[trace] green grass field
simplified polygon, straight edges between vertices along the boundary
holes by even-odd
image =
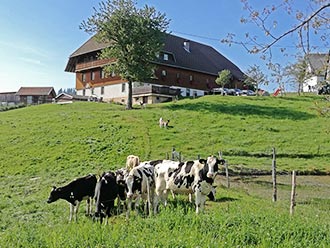
[[[187,99],[165,104],[150,105],[145,109],[126,111],[124,106],[98,103],[77,103],[65,105],[44,105],[27,107],[0,113],[0,247],[328,247],[330,239],[329,197],[318,197],[318,187],[301,185],[299,194],[310,194],[310,198],[298,201],[295,216],[289,217],[289,199],[285,197],[274,204],[269,198],[257,193],[272,189],[268,183],[242,181],[242,186],[228,189],[220,187],[217,192],[217,202],[207,202],[206,212],[196,217],[193,206],[186,203],[186,197],[182,196],[168,208],[161,211],[159,215],[148,218],[133,215],[128,221],[124,215],[111,218],[108,226],[101,226],[83,215],[84,205],[80,208],[79,223],[68,223],[69,208],[67,202],[61,201],[47,205],[46,200],[53,185],[63,185],[75,178],[90,173],[98,174],[104,171],[124,166],[127,155],[134,154],[145,160],[166,158],[174,146],[181,153],[184,159],[194,159],[222,152],[231,169],[238,172],[257,170],[270,171],[272,162],[271,151],[275,146],[277,154],[277,171],[282,172],[295,170],[305,174],[330,173],[329,153],[330,149],[328,118],[320,116],[314,104],[329,104],[320,96],[290,96],[281,98],[265,97],[234,97],[206,96],[195,99]],[[160,117],[170,120],[170,128],[161,130],[157,123]],[[288,191],[290,186],[281,186],[279,190]]]

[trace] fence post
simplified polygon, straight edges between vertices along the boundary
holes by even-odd
[[[225,168],[227,183],[227,188],[230,188],[230,182],[229,178],[228,165],[227,161],[225,159]]]
[[[230,182],[229,177],[228,164],[226,160],[225,161],[225,165],[224,163],[226,176],[227,184],[227,188],[230,188]],[[222,153],[220,150],[218,153],[219,159],[222,159]]]
[[[172,150],[171,155],[172,153],[171,157],[172,159],[170,160],[174,160],[174,157],[175,149],[176,148],[172,147]]]
[[[290,211],[290,215],[293,215],[294,213],[294,208],[296,204],[295,200],[296,192],[296,172],[294,171],[292,171],[292,183],[291,198]]]
[[[272,160],[272,173],[273,189],[273,202],[276,202],[277,200],[277,190],[276,173],[276,157],[275,148],[272,148],[273,159]]]

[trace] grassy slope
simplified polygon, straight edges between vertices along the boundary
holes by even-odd
[[[242,192],[220,190],[221,197],[218,203],[209,203],[208,207],[214,209],[204,215],[205,220],[195,216],[192,209],[178,209],[171,218],[165,211],[156,218],[146,219],[137,218],[126,224],[122,217],[114,218],[109,229],[102,229],[85,218],[77,225],[66,225],[68,206],[62,201],[50,205],[44,204],[51,186],[63,184],[81,175],[122,167],[128,154],[135,154],[140,156],[142,160],[164,158],[174,145],[187,159],[196,158],[198,154],[203,157],[221,150],[230,164],[251,168],[268,169],[271,164],[271,157],[263,155],[271,153],[271,148],[275,145],[279,157],[277,162],[278,170],[315,170],[330,171],[330,167],[327,159],[330,146],[329,141],[327,119],[319,117],[312,107],[317,97],[257,98],[207,96],[202,98],[149,106],[144,110],[125,111],[123,106],[92,103],[77,103],[70,105],[41,105],[0,113],[0,219],[0,241],[5,242],[10,246],[41,247],[86,246],[86,241],[93,247],[109,241],[122,245],[126,242],[131,245],[164,246],[171,244],[168,240],[172,237],[176,237],[175,244],[182,247],[192,247],[211,239],[215,247],[227,247],[240,244],[269,247],[273,244],[299,244],[303,247],[329,243],[329,230],[328,203],[301,207],[298,215],[292,223],[287,218],[287,201],[270,206],[268,201],[252,197]],[[159,116],[171,120],[169,129],[160,129],[158,125]],[[203,235],[197,233],[201,225],[204,229]],[[151,238],[163,231],[159,239]],[[139,236],[142,230],[146,235]],[[124,236],[128,232],[133,234]]]
[[[88,103],[77,103],[70,105],[46,105],[31,107],[0,113],[0,151],[0,172],[11,170],[10,174],[28,173],[33,176],[44,170],[59,172],[63,169],[88,168],[92,171],[108,169],[124,166],[126,155],[133,154],[139,155],[142,160],[164,158],[171,150],[173,146],[187,159],[195,159],[199,154],[203,157],[222,151],[230,165],[239,165],[251,168],[269,169],[271,162],[271,148],[276,147],[278,158],[278,170],[314,170],[330,171],[330,166],[327,159],[330,149],[328,119],[319,117],[312,107],[317,97],[265,98],[255,98],[207,96],[199,99],[150,106],[145,110],[124,111],[123,107],[115,105]],[[166,119],[170,119],[170,128],[166,130],[158,128],[158,120],[161,116]]]

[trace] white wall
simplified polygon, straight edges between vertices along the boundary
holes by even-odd
[[[317,86],[318,83],[322,81],[323,81],[323,77],[314,76],[310,78],[306,80],[306,81],[303,85],[303,92],[317,92],[318,87]]]

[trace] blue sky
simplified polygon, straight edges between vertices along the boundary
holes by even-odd
[[[27,1],[17,0],[2,0],[0,11],[0,92],[16,91],[22,86],[53,86],[57,92],[61,88],[75,88],[75,79],[73,73],[63,72],[70,55],[91,36],[78,28],[80,23],[90,17],[93,12],[93,7],[98,7],[99,0],[31,0]],[[166,14],[167,18],[171,19],[169,30],[174,34],[180,36],[212,46],[238,66],[245,72],[250,65],[256,64],[264,66],[265,62],[255,55],[249,55],[242,47],[235,45],[230,47],[219,41],[229,33],[235,33],[242,36],[248,31],[253,32],[253,26],[240,24],[240,19],[245,13],[240,0],[210,0],[200,1],[182,0],[178,1],[170,0],[137,0],[139,6],[148,5],[153,6],[159,11]],[[281,57],[277,60],[281,63],[294,62],[293,57]],[[276,86],[271,84],[266,88],[272,92]],[[279,21],[283,21],[287,26],[290,21],[280,17]],[[284,42],[293,45],[289,37]],[[262,4],[271,3],[275,1],[262,1]]]

